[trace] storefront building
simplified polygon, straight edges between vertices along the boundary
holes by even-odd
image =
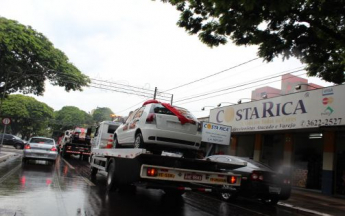
[[[320,191],[325,194],[345,196],[345,84],[331,87],[300,91],[279,96],[262,99],[251,102],[217,108],[210,111],[209,122],[232,126],[232,136],[230,147],[222,147],[224,153],[238,156],[249,157],[266,164],[278,171],[287,173],[291,176],[292,186]]]

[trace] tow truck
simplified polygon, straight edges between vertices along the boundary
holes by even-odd
[[[211,161],[203,159],[185,158],[177,156],[173,154],[166,154],[156,155],[145,149],[139,148],[118,148],[115,146],[108,146],[104,147],[98,140],[102,139],[94,138],[92,142],[91,157],[90,155],[91,178],[95,178],[99,170],[107,173],[107,190],[112,191],[129,186],[140,186],[153,189],[162,189],[166,194],[173,195],[181,195],[187,191],[192,191],[211,192],[218,193],[238,190],[241,183],[241,176],[227,171],[229,170],[245,166],[247,163],[223,163]],[[108,124],[110,123],[104,122],[100,124]]]
[[[71,155],[79,155],[80,159],[82,159],[87,160],[89,157],[91,149],[90,140],[91,142],[91,128],[86,129],[86,128],[77,127],[73,130],[69,130],[65,131],[64,136],[61,141],[60,146],[60,154],[61,154],[63,158],[67,158]]]

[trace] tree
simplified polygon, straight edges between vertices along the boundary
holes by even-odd
[[[79,109],[79,108],[72,106],[65,106],[60,110],[55,112],[55,123],[54,121],[55,126],[54,127],[55,131],[59,131],[62,132],[69,129],[73,129],[76,127],[89,127],[93,125],[93,121],[91,115],[90,115],[84,111]]]
[[[108,120],[112,120],[112,119],[111,115],[114,114],[112,110],[110,108],[104,107],[97,107],[97,110],[96,108],[92,115],[94,121],[97,123]]]
[[[233,40],[236,45],[259,45],[258,56],[269,62],[273,60],[273,58],[281,55],[283,59],[294,56],[307,65],[306,69],[309,76],[317,76],[327,81],[342,84],[345,80],[345,20],[344,16],[345,6],[345,0],[334,0],[330,1],[322,0],[295,0],[285,1],[267,0],[263,1],[251,0],[161,0],[164,2],[168,2],[176,7],[181,13],[177,26],[184,28],[190,34],[197,34],[201,41],[211,47],[218,46],[226,43],[228,39]]]
[[[75,90],[82,90],[82,86],[87,86],[90,81],[88,77],[80,72],[77,67],[70,63],[68,58],[63,52],[58,49],[54,48],[53,44],[41,33],[37,32],[29,26],[25,26],[15,21],[0,17],[0,82],[6,82],[6,87],[0,88],[0,92],[8,94],[15,92],[21,92],[25,94],[30,93],[37,95],[42,95],[45,89],[44,84],[45,80],[49,79],[51,84],[64,87],[66,91]]]
[[[52,119],[54,114],[53,109],[44,103],[38,101],[32,97],[22,95],[18,95],[9,95],[4,101],[2,106],[2,110],[3,116],[10,117],[11,119],[11,123],[9,129],[12,134],[16,134],[20,133],[24,138],[28,138],[33,135],[38,135],[47,136],[50,132],[48,125]]]

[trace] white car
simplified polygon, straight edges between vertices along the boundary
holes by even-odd
[[[23,154],[23,158],[22,160],[24,164],[26,161],[31,159],[44,160],[50,161],[54,163],[58,155],[58,153],[56,145],[54,139],[50,138],[42,137],[32,137],[24,147]]]
[[[114,135],[114,148],[124,147],[144,148],[150,150],[154,150],[159,152],[170,149],[174,150],[178,149],[184,151],[195,150],[199,149],[201,142],[201,124],[189,111],[183,108],[169,105],[165,103],[161,103],[155,100],[150,100],[145,102],[142,107],[130,113],[125,123],[118,127]]]

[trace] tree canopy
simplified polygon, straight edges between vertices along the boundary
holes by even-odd
[[[93,125],[93,121],[91,115],[90,115],[84,111],[79,109],[79,108],[72,106],[65,106],[60,110],[55,112],[55,124],[54,128],[56,131],[60,131],[62,132],[69,129],[73,129],[78,126],[79,127],[89,127]]]
[[[45,80],[49,80],[51,84],[64,87],[66,91],[75,90],[82,90],[82,86],[87,86],[90,80],[87,76],[81,73],[77,67],[70,63],[68,57],[61,51],[53,46],[53,45],[43,34],[36,31],[31,27],[20,24],[16,21],[0,17],[0,82],[6,82],[6,88],[0,88],[0,92],[6,91],[6,95],[14,92],[31,93],[38,95],[42,95],[45,89],[44,84]]]
[[[44,103],[37,101],[35,98],[27,96],[14,94],[5,99],[2,105],[2,115],[11,118],[11,123],[8,129],[12,134],[16,134],[20,133],[24,137],[28,138],[31,136],[36,135],[47,136],[50,132],[48,126],[52,119],[54,114],[53,109]]]
[[[272,61],[274,57],[281,56],[285,59],[294,56],[307,65],[306,69],[309,76],[317,76],[327,81],[339,84],[345,82],[345,20],[344,16],[345,6],[345,0],[334,0],[330,1],[322,0],[296,0],[284,1],[268,0],[264,1],[250,0],[161,0],[164,2],[168,2],[176,7],[181,13],[177,26],[184,28],[190,34],[197,34],[201,41],[211,47],[218,46],[225,43],[230,39],[237,45],[259,45],[258,56],[263,58],[266,61]]]
[[[110,108],[106,107],[97,107],[92,114],[93,120],[97,123],[108,120],[110,120],[108,121],[113,120],[112,119],[111,115],[114,114],[112,110]]]

